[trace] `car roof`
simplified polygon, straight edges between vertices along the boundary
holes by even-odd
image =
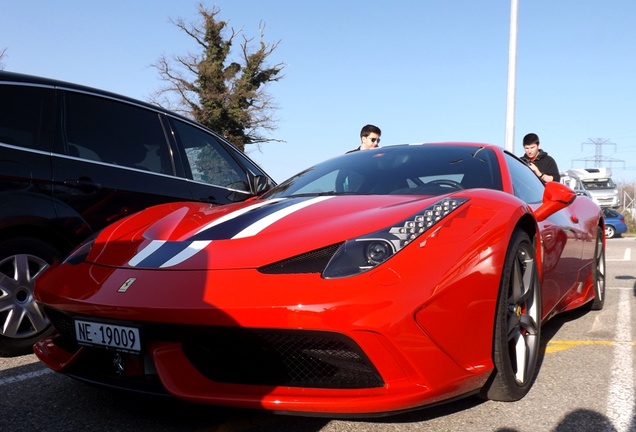
[[[95,94],[128,102],[148,108],[183,120],[191,123],[196,122],[191,119],[157,105],[120,94],[92,87],[74,83],[56,79],[14,72],[4,70],[0,70],[0,83],[7,82],[46,86],[56,88],[73,90]],[[197,123],[199,126],[206,127],[198,123]]]

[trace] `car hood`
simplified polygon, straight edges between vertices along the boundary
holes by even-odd
[[[373,195],[369,196],[310,196],[265,200],[258,200],[221,206],[198,203],[172,203],[153,207],[122,220],[106,228],[96,239],[86,261],[104,266],[164,269],[222,269],[255,268],[326,247],[397,224],[446,197],[441,196],[427,197]],[[470,195],[466,190],[461,196]]]

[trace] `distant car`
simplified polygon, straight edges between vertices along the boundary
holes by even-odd
[[[108,92],[61,81],[9,72],[0,70],[0,277],[0,356],[13,356],[31,353],[33,343],[47,333],[50,323],[33,302],[33,284],[37,277],[49,264],[66,255],[83,240],[112,222],[152,205],[185,200],[219,204],[242,201],[264,191],[276,183],[253,162],[221,136],[199,124],[156,106]]]
[[[521,399],[532,386],[541,349],[541,325],[558,313],[586,305],[593,309],[602,309],[605,298],[605,244],[600,207],[559,182],[542,183],[521,160],[497,146],[461,143],[390,146],[343,155],[309,168],[260,197],[240,203],[214,207],[199,203],[173,203],[152,207],[109,226],[39,278],[34,295],[54,324],[56,334],[35,344],[36,356],[51,369],[89,383],[149,393],[169,394],[192,402],[297,413],[341,415],[375,415],[398,412],[476,393],[487,399],[510,401]]]
[[[583,168],[571,169],[561,174],[560,182],[563,183],[576,190],[584,190],[588,192],[590,197],[601,207],[608,207],[616,209],[620,207],[620,195],[617,186],[611,178],[611,169],[607,167],[596,167],[594,168]]]
[[[623,233],[627,232],[627,228],[624,216],[615,210],[608,208],[603,208],[603,214],[605,221],[605,234],[606,238],[620,237]]]

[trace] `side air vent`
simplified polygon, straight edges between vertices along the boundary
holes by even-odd
[[[270,274],[286,274],[309,273],[321,273],[326,267],[334,253],[337,251],[341,244],[336,244],[324,248],[315,250],[307,253],[290,258],[262,267],[258,269],[261,273]]]

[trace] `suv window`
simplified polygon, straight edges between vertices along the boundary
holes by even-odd
[[[55,95],[53,89],[24,86],[0,86],[0,136],[0,142],[21,147],[46,151],[50,151],[53,133],[54,117],[53,108]]]
[[[212,135],[178,120],[173,120],[173,125],[178,139],[183,145],[189,166],[191,178],[196,181],[246,191],[250,191],[244,171],[235,160],[231,157],[227,151]]]
[[[145,109],[140,109],[132,105],[104,98],[73,92],[66,92],[65,102],[67,143],[67,153],[72,156],[159,173],[172,174],[167,143],[158,113]]]

